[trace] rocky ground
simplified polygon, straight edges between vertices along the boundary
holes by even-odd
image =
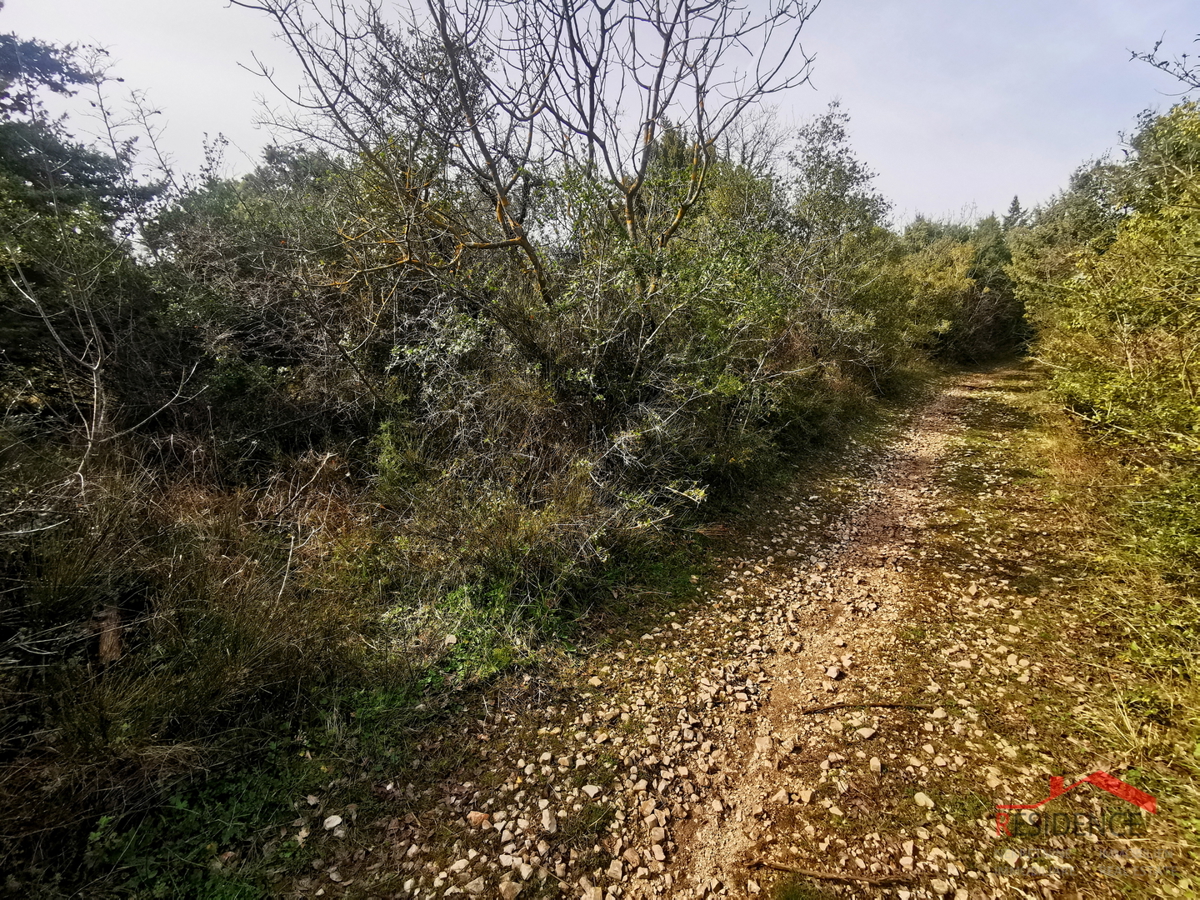
[[[293,887],[300,896],[653,898],[658,897],[1025,897],[1190,896],[1194,868],[1165,809],[1153,815],[1088,783],[1036,811],[1014,811],[1006,829],[998,828],[996,804],[1033,804],[1050,796],[1050,776],[1066,776],[1066,786],[1099,769],[1121,778],[1130,762],[1113,755],[1091,725],[1095,706],[1125,678],[1102,626],[1072,603],[1072,585],[1087,569],[1082,526],[1060,510],[1047,477],[1034,470],[1027,369],[963,376],[918,411],[886,451],[854,446],[839,470],[758,503],[717,564],[717,576],[697,581],[697,599],[640,634],[617,635],[569,670],[515,681],[486,699],[480,715],[426,738],[423,751],[440,760],[439,777],[406,775],[375,786],[387,816],[369,823],[312,797],[291,830],[345,841]]]

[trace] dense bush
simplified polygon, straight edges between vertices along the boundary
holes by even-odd
[[[1195,358],[1200,342],[1200,273],[1195,264],[1195,246],[1200,237],[1200,109],[1187,102],[1158,117],[1147,117],[1133,143],[1134,155],[1121,167],[1098,166],[1039,216],[1039,221],[1020,238],[1013,270],[1031,304],[1041,335],[1040,352],[1054,367],[1057,388],[1069,407],[1096,425],[1139,442],[1172,446],[1186,453],[1200,447],[1200,423]],[[1062,228],[1081,208],[1094,210],[1075,231]],[[1098,200],[1090,188],[1099,180],[1106,184]]]
[[[122,837],[125,818],[158,805],[178,777],[272,745],[339,692],[415,684],[460,639],[483,650],[458,677],[490,673],[532,648],[559,608],[593,596],[616,556],[653,546],[719,491],[730,493],[831,433],[934,356],[973,360],[1012,345],[1019,313],[1000,275],[1003,235],[988,224],[959,233],[926,223],[894,235],[869,171],[850,151],[846,116],[835,106],[787,140],[744,133],[739,155],[706,109],[656,108],[648,139],[639,131],[623,164],[568,150],[534,154],[481,99],[488,66],[453,42],[412,39],[376,21],[371,40],[346,46],[371,58],[346,86],[377,106],[326,109],[298,147],[271,149],[251,175],[223,180],[210,171],[180,188],[137,181],[129,155],[82,148],[35,105],[0,106],[0,327],[5,331],[0,476],[0,750],[5,849],[25,859],[97,863],[109,849],[143,844]],[[62,51],[53,57],[72,85],[95,80]],[[464,109],[492,136],[466,134]]]
[[[1179,809],[1193,808],[1199,721],[1196,715],[1200,665],[1200,396],[1197,392],[1196,354],[1200,344],[1200,269],[1196,264],[1200,235],[1200,107],[1184,101],[1163,114],[1146,113],[1123,161],[1091,163],[1076,173],[1069,188],[1014,235],[1011,274],[1038,330],[1035,352],[1045,361],[1056,396],[1073,415],[1080,432],[1105,460],[1092,526],[1103,535],[1104,555],[1095,561],[1097,619],[1108,621],[1122,635],[1121,657],[1135,678],[1118,688],[1116,712],[1106,726],[1120,752],[1158,770],[1167,793],[1176,795]]]
[[[1150,669],[1165,703],[1192,704],[1200,633],[1200,505],[1196,504],[1200,472],[1200,410],[1196,366],[1200,337],[1200,270],[1195,263],[1200,239],[1200,107],[1187,101],[1160,115],[1146,114],[1131,142],[1131,152],[1121,164],[1095,163],[1077,172],[1070,188],[1039,213],[1014,241],[1014,260],[1010,269],[1038,330],[1037,353],[1049,366],[1052,388],[1089,437],[1107,445],[1126,482],[1108,511],[1121,548],[1107,561],[1114,575],[1110,603],[1128,632],[1130,657]]]

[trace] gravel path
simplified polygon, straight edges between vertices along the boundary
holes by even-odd
[[[497,699],[487,714],[428,744],[429,754],[458,753],[453,774],[431,784],[391,782],[377,789],[397,814],[383,823],[382,845],[364,852],[355,878],[334,874],[310,880],[300,892],[343,892],[357,881],[362,896],[615,898],[766,896],[792,878],[794,897],[1047,897],[1139,895],[1153,877],[1114,856],[1167,843],[1107,835],[1100,839],[1042,835],[1022,840],[996,833],[995,803],[1032,803],[1048,795],[1048,775],[1121,770],[1120,760],[1096,756],[1072,725],[1083,698],[1100,685],[1077,657],[1080,643],[1098,640],[1068,604],[1050,605],[1071,576],[1070,523],[1053,521],[1040,496],[1012,471],[1010,440],[1023,428],[1013,393],[1028,376],[1012,372],[964,377],[924,406],[886,452],[853,449],[840,473],[798,486],[766,503],[696,603],[638,636],[623,637],[555,680],[527,679]],[[1095,790],[1058,801],[1073,815],[1104,815],[1117,801]]]

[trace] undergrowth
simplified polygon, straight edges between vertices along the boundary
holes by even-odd
[[[1036,401],[1048,474],[1058,483],[1061,510],[1073,520],[1092,561],[1079,584],[1079,597],[1092,623],[1110,637],[1123,674],[1113,695],[1102,699],[1087,723],[1118,758],[1137,771],[1195,848],[1200,846],[1200,705],[1200,506],[1196,503],[1199,470],[1194,461],[1116,443],[1061,412],[1052,395],[1043,392]]]

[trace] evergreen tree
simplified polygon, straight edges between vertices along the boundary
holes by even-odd
[[[1002,228],[1006,232],[1014,228],[1026,225],[1027,213],[1022,207],[1018,198],[1015,194],[1008,210],[1002,221]]]

